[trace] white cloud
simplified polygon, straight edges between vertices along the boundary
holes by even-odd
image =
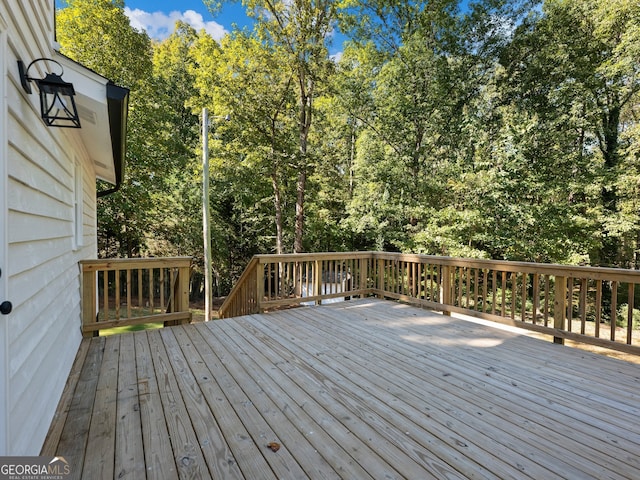
[[[173,11],[168,14],[161,12],[155,12],[151,13],[138,9],[132,9],[126,6],[123,11],[129,19],[132,27],[138,30],[144,30],[152,38],[161,40],[173,33],[176,21],[180,20],[190,25],[197,31],[204,30],[216,40],[222,39],[228,32],[223,26],[213,21],[205,21],[201,14],[192,10],[186,10],[185,12]]]

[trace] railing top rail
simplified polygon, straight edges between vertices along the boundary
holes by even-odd
[[[274,254],[265,254],[255,255],[260,264],[289,261],[311,261],[328,259],[335,260],[361,258],[372,258],[372,252],[361,251],[359,252],[331,252],[309,253]]]
[[[136,258],[102,259],[84,260],[79,261],[83,271],[113,270],[154,268],[189,267],[192,262],[192,257],[186,257]]]
[[[391,253],[383,252],[371,252],[372,256],[377,259],[413,261],[449,266],[458,266],[474,268],[484,268],[512,272],[536,273],[578,278],[589,278],[601,280],[613,280],[625,282],[640,282],[640,270],[635,270],[620,268],[584,266],[501,260],[479,259],[412,254]]]
[[[385,252],[363,252],[335,252],[284,254],[267,254],[255,256],[261,264],[292,261],[312,261],[330,259],[334,260],[363,258],[417,262],[437,265],[476,268],[483,268],[511,272],[554,275],[558,276],[580,278],[590,278],[598,280],[607,280],[623,282],[640,283],[640,270],[635,270],[620,268],[584,266],[556,264],[501,260],[479,259]]]

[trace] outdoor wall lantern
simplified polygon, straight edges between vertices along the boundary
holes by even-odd
[[[81,127],[78,112],[74,98],[75,91],[72,83],[65,82],[61,77],[64,72],[61,64],[55,60],[44,58],[40,58],[31,62],[25,70],[23,61],[18,60],[18,66],[22,86],[28,94],[32,93],[30,82],[34,81],[38,87],[40,95],[40,102],[41,116],[47,126],[77,128]],[[47,73],[45,77],[40,79],[36,78],[32,78],[28,76],[30,68],[36,63],[41,61],[50,62],[57,64],[61,71],[59,75],[55,73]]]

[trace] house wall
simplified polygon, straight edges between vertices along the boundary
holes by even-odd
[[[21,59],[27,64],[36,58],[52,56],[54,13],[53,0],[1,0],[0,17],[7,25],[6,78],[7,105],[5,146],[6,156],[6,264],[7,298],[13,303],[13,312],[0,320],[5,322],[6,339],[5,406],[6,423],[4,447],[0,455],[38,455],[56,408],[80,342],[80,284],[78,260],[96,257],[96,208],[95,173],[75,129],[47,128],[40,119],[37,88],[32,95],[25,94],[18,77],[17,60]],[[78,170],[82,171],[82,242],[76,242],[75,178]]]
[[[0,302],[7,300],[6,264],[7,252],[6,230],[7,218],[6,206],[7,193],[6,156],[7,158],[6,121],[7,113],[5,88],[7,79],[5,66],[6,48],[6,26],[0,16],[0,271]],[[6,435],[8,420],[6,387],[8,375],[8,357],[7,353],[8,323],[8,318],[0,314],[0,452],[5,452],[7,441]]]

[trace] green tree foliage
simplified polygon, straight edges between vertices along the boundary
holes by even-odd
[[[154,187],[152,191],[153,207],[149,214],[146,243],[149,253],[157,256],[168,255],[188,255],[197,259],[197,264],[202,265],[201,198],[199,172],[199,159],[194,150],[200,141],[200,129],[198,117],[192,113],[189,103],[197,93],[193,73],[194,63],[190,58],[190,53],[199,36],[195,30],[182,22],[177,22],[174,32],[164,41],[153,46],[152,65],[152,76],[149,81],[154,101],[146,113],[153,122],[153,133],[145,140],[152,148],[149,154],[154,166]]]
[[[304,248],[305,200],[308,176],[317,160],[310,142],[315,111],[314,102],[318,97],[331,66],[328,53],[327,43],[334,26],[336,14],[336,3],[332,0],[297,0],[292,2],[287,0],[246,0],[247,13],[256,20],[255,36],[265,47],[272,47],[282,52],[280,67],[293,74],[293,81],[291,85],[297,95],[297,153],[295,158],[296,184],[295,219],[293,252],[302,252]],[[220,3],[204,0],[214,8]]]
[[[151,42],[147,35],[131,28],[123,10],[124,2],[108,0],[68,0],[66,7],[57,13],[57,38],[61,46],[61,52],[120,85],[130,89],[129,118],[129,127],[127,140],[126,177],[121,189],[115,193],[100,199],[98,203],[98,246],[100,254],[106,256],[137,256],[145,249],[145,238],[149,223],[148,212],[153,209],[152,193],[156,185],[155,180],[159,174],[153,161],[154,147],[147,141],[154,131],[151,113],[152,86],[149,81],[152,71]],[[110,186],[99,186],[104,190]]]
[[[128,25],[121,0],[71,0],[58,16],[58,37],[65,53],[132,90],[127,179],[121,191],[99,202],[100,249],[103,255],[202,255],[200,109],[208,107],[213,118],[209,133],[213,254],[221,295],[254,253],[369,249],[535,261],[639,266],[640,210],[640,10],[636,0],[498,0],[456,1],[344,0],[244,1],[244,5],[255,20],[255,28],[233,32],[220,42],[181,23],[167,40],[154,43]],[[337,27],[350,38],[338,59],[331,59],[327,48]]]
[[[220,46],[205,38],[193,52],[199,66],[196,71],[197,83],[201,90],[201,97],[219,117],[230,116],[224,127],[227,133],[223,144],[227,162],[245,172],[250,171],[255,178],[252,183],[262,182],[259,192],[265,189],[265,182],[270,182],[273,196],[273,215],[265,222],[261,222],[262,236],[271,237],[275,235],[275,252],[283,254],[287,219],[292,216],[288,206],[291,193],[287,187],[295,171],[297,125],[295,121],[296,115],[295,78],[293,70],[281,67],[286,61],[286,55],[279,46],[265,44],[244,32],[236,32],[223,40]]]
[[[519,27],[510,46],[505,51],[502,61],[506,68],[506,97],[519,108],[535,114],[539,126],[555,137],[553,145],[538,154],[551,161],[559,177],[562,170],[562,160],[573,162],[576,173],[588,181],[596,180],[600,186],[598,205],[590,205],[599,210],[596,227],[599,237],[598,244],[591,254],[593,263],[622,265],[628,262],[628,254],[622,246],[629,242],[628,233],[635,240],[638,235],[637,220],[621,213],[620,189],[625,187],[618,182],[624,162],[624,151],[631,137],[621,134],[636,122],[633,113],[637,106],[640,81],[637,60],[640,20],[637,2],[625,0],[606,1],[592,0],[569,1],[549,0],[544,3],[541,15],[532,16]],[[554,152],[563,158],[554,158]]]

